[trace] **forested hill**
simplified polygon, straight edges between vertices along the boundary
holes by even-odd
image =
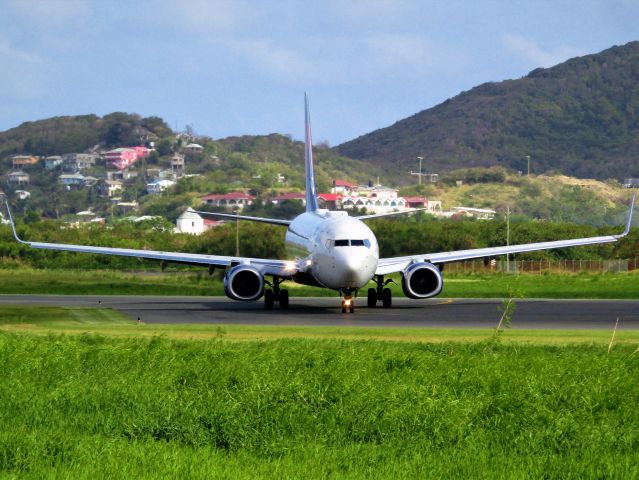
[[[386,168],[416,169],[418,155],[426,158],[426,171],[435,172],[464,167],[500,165],[519,170],[526,170],[526,155],[530,155],[533,173],[541,173],[553,170],[581,178],[616,178],[639,175],[639,42],[635,41],[622,46],[616,46],[597,54],[575,58],[551,68],[533,70],[524,78],[480,85],[437,106],[420,112],[393,125],[370,133],[336,147],[341,154],[354,158],[370,160]]]
[[[74,152],[83,152],[97,145],[104,147],[110,147],[136,145],[143,139],[155,140],[173,134],[165,122],[158,117],[148,117],[144,118],[138,115],[119,112],[114,112],[103,117],[99,117],[95,115],[63,116],[23,123],[17,127],[0,133],[0,157],[15,154],[46,155]]]

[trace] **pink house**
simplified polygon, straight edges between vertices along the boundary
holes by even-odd
[[[150,153],[149,149],[143,146],[139,146],[135,147],[123,147],[105,152],[103,154],[107,167],[115,168],[119,170],[122,170],[130,166],[141,158],[147,157]]]

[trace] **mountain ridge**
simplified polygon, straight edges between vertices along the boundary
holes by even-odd
[[[554,171],[583,178],[607,178],[639,175],[639,40],[620,46],[615,46],[598,53],[574,58],[553,67],[536,69],[519,79],[485,83],[414,115],[335,147],[340,154],[353,158],[370,161],[385,168],[415,169],[418,155],[426,158],[427,171],[433,172],[469,167],[499,165],[516,170],[526,170],[526,155],[531,157],[533,171],[538,173]]]

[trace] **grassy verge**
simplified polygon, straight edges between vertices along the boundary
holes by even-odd
[[[107,295],[111,294],[138,295],[223,295],[223,287],[218,273],[212,278],[205,273],[137,274],[112,271],[82,271],[18,269],[14,270],[0,270],[0,294],[92,294]],[[606,274],[508,275],[499,274],[483,275],[444,276],[444,290],[441,296],[458,298],[465,297],[504,298],[512,295],[528,298],[639,298],[639,273],[607,273]],[[293,296],[334,296],[335,292],[329,290],[302,286],[287,281],[286,285]],[[399,277],[395,277],[396,284],[391,286],[396,295],[402,295]]]
[[[96,334],[112,337],[161,337],[180,340],[268,341],[284,339],[345,340],[371,340],[408,343],[481,342],[491,338],[494,329],[480,328],[425,328],[421,329],[411,328],[329,327],[301,326],[219,325],[195,324],[149,324],[133,321],[118,311],[107,308],[39,307],[0,305],[0,330],[5,332],[36,334],[42,336],[53,334],[71,334],[75,335]],[[503,343],[514,344],[562,345],[587,343],[593,345],[607,346],[611,339],[612,330],[532,330],[508,329],[499,337]],[[639,345],[639,330],[619,330],[615,336],[615,345]],[[498,320],[496,311],[495,326]]]
[[[0,388],[0,471],[6,475],[27,478],[57,477],[62,478],[419,478],[636,478],[639,474],[639,384],[639,356],[634,345],[618,345],[609,355],[603,345],[539,346],[498,342],[395,343],[374,341],[287,339],[271,341],[228,342],[223,338],[197,342],[160,338],[116,338],[92,335],[36,335],[0,332],[0,361],[4,368]],[[84,312],[79,321],[102,321]]]

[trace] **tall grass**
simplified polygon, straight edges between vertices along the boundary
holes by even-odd
[[[320,477],[371,478],[455,477],[636,478],[639,474],[639,354],[633,354],[634,346],[617,345],[609,355],[605,346],[544,347],[495,343],[397,344],[383,342],[295,340],[231,343],[222,340],[191,342],[163,339],[114,339],[90,335],[37,337],[32,335],[0,333],[0,353],[3,375],[0,385],[0,470],[6,474],[31,477],[58,476],[67,478],[136,477],[316,478]]]

